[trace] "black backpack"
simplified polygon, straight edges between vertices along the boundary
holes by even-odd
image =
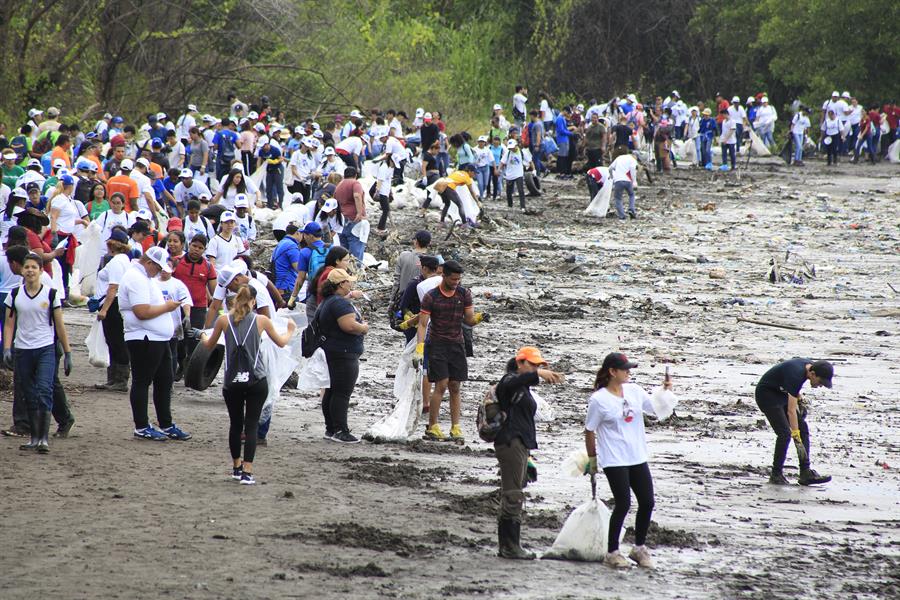
[[[494,442],[497,436],[507,424],[508,413],[502,409],[500,401],[496,394],[496,385],[492,385],[488,389],[479,405],[476,417],[476,428],[482,440],[488,442]],[[510,405],[516,404],[520,401],[524,394],[524,389],[519,389],[510,400]]]
[[[315,352],[327,339],[322,330],[319,317],[326,304],[333,298],[331,297],[325,299],[317,308],[316,312],[312,320],[304,330],[301,335],[301,353],[304,358],[310,358]]]
[[[54,287],[50,287],[48,291],[48,301],[49,307],[48,311],[49,317],[49,325],[55,329],[54,314],[54,303],[57,291]],[[18,293],[22,286],[12,289],[10,293],[11,298],[12,312],[15,312],[15,303]]]
[[[258,382],[260,378],[256,374],[255,368],[259,360],[259,347],[255,357],[251,357],[244,344],[256,326],[256,315],[254,314],[249,328],[243,340],[239,340],[230,317],[228,318],[229,330],[236,344],[227,364],[225,375],[224,388],[249,388]]]

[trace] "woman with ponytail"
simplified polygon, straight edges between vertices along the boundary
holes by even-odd
[[[289,319],[287,333],[279,334],[268,317],[256,314],[256,290],[246,284],[238,290],[229,313],[217,318],[213,331],[210,336],[201,335],[200,341],[209,351],[214,349],[221,334],[225,336],[225,370],[223,394],[230,418],[229,443],[232,460],[232,478],[244,485],[254,485],[253,464],[257,442],[257,427],[262,409],[268,393],[268,385],[260,354],[260,344],[263,331],[278,347],[284,347],[293,335],[296,325]],[[243,462],[241,456],[241,434],[245,436]]]
[[[641,567],[652,568],[652,561],[645,543],[654,504],[653,484],[649,467],[644,428],[643,412],[654,413],[651,397],[639,386],[629,382],[630,370],[638,366],[623,354],[615,352],[606,356],[595,378],[594,391],[589,400],[585,429],[585,443],[589,461],[586,471],[593,476],[598,471],[598,461],[609,483],[615,502],[608,529],[608,552],[603,564],[613,568],[628,568],[632,564],[619,551],[619,540],[624,520],[629,510],[632,489],[639,504],[635,525],[635,544],[628,557]],[[664,383],[665,389],[671,389],[671,383],[667,378]]]

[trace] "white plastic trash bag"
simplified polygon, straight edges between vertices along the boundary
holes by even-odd
[[[550,549],[542,558],[596,562],[602,561],[606,555],[608,528],[610,513],[606,506],[597,500],[594,493],[592,499],[582,504],[571,513]],[[596,486],[594,475],[591,481],[594,491]]]
[[[599,167],[604,183],[592,199],[589,205],[585,211],[586,214],[604,219],[608,211],[612,189],[612,184],[608,167]]]
[[[532,389],[531,394],[537,406],[534,418],[535,422],[547,422],[555,420],[555,414],[551,405]]]
[[[752,155],[762,157],[771,156],[771,153],[758,135],[751,129],[748,129],[751,142],[751,149]]]
[[[662,422],[671,416],[678,401],[674,393],[660,386],[655,389],[652,395],[651,400],[656,416]]]
[[[109,353],[100,321],[94,320],[88,335],[85,340],[85,344],[88,350],[89,364],[98,368],[108,368],[110,365]]]
[[[268,386],[268,394],[262,410],[261,421],[270,419],[276,403],[280,396],[280,390],[298,365],[298,361],[293,357],[291,348],[287,345],[283,348],[277,346],[268,336],[264,335],[260,344],[260,356],[266,375]],[[287,331],[287,320],[277,315],[272,319],[274,328],[280,333]]]
[[[579,449],[572,452],[562,463],[562,470],[566,475],[579,478],[583,476],[589,460],[587,453],[584,449]]]
[[[889,146],[888,151],[888,161],[892,163],[900,163],[900,140],[896,140]]]
[[[318,348],[310,358],[306,360],[299,371],[298,390],[305,392],[317,392],[321,389],[330,387],[330,376],[326,358],[323,348]]]
[[[80,237],[80,244],[76,250],[74,268],[80,272],[80,281],[81,295],[92,296],[94,292],[96,277],[105,248],[101,228],[97,222],[91,222],[88,227],[84,229]]]
[[[388,442],[406,442],[415,431],[418,425],[420,411],[419,406],[421,399],[422,369],[413,367],[412,361],[417,340],[413,338],[407,345],[400,357],[394,380],[394,396],[397,400],[392,412],[371,426],[363,436],[367,439]]]

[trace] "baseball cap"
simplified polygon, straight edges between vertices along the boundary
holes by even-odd
[[[247,117],[252,120],[256,120],[259,118],[259,114],[255,111],[250,111],[252,112],[248,113]]]
[[[88,171],[90,168],[91,161],[83,159],[79,159],[75,165],[76,170],[83,170]]]
[[[350,114],[350,117],[355,118],[362,118],[362,115],[359,110],[352,110]]]
[[[11,196],[18,198],[23,198],[23,199],[28,197],[27,191],[23,188],[17,187],[12,190]]]
[[[207,114],[202,117],[202,122],[207,123],[214,123],[216,122],[216,118],[209,114]]]
[[[635,94],[629,94],[627,97],[627,98],[630,102],[635,103],[637,102],[637,99]]]
[[[600,370],[604,370],[611,368],[619,369],[623,370],[635,368],[638,364],[629,360],[625,354],[617,352],[614,352],[607,355],[604,360]]]
[[[115,123],[120,123],[124,122],[124,119],[120,116],[115,116],[112,118],[112,122]]]
[[[415,233],[414,238],[418,244],[422,247],[426,247],[431,244],[432,239],[432,235],[429,231],[425,230],[420,230]]]
[[[10,150],[5,150],[2,155],[3,159],[8,160],[15,160],[17,159],[17,155],[14,151]]]
[[[836,90],[831,93],[832,97],[838,97],[840,95],[838,91]]]
[[[98,167],[96,163],[92,161],[88,160],[86,165],[86,169],[89,171],[94,172],[98,172]]]
[[[125,171],[130,171],[134,168],[134,164],[132,160],[130,159],[125,159],[121,161],[120,166],[120,170]]]
[[[428,112],[426,112],[423,117],[424,120],[426,121],[430,121],[434,118],[433,117],[432,113]]]
[[[230,221],[235,222],[236,220],[236,216],[234,212],[230,211],[224,211],[221,215],[219,220],[221,224],[222,223]]]
[[[179,174],[179,178],[193,178],[193,172],[191,169],[185,168],[181,170]]]
[[[494,104],[493,106],[493,110],[502,110],[502,106],[499,104]]]
[[[732,100],[730,101],[733,103],[740,103],[740,97],[738,96],[733,96]]]
[[[254,127],[255,130],[259,132],[264,132],[265,130],[265,125],[262,123],[257,123]]]
[[[29,192],[33,190],[39,190],[41,189],[41,185],[35,181],[32,181],[26,184],[25,188],[26,192]]]
[[[345,281],[350,281],[354,282],[357,281],[357,277],[353,276],[348,273],[343,269],[332,269],[329,273],[327,280],[333,284],[339,284]]]
[[[482,135],[478,137],[477,141],[480,142],[488,142],[488,138],[486,135]]]
[[[50,117],[54,117],[59,116],[60,112],[60,110],[56,107],[51,106],[47,109],[47,113]]]
[[[851,95],[849,91],[844,91],[842,95],[843,98],[850,99],[851,97]]]
[[[149,168],[150,164],[149,160],[148,160],[144,157],[139,157],[135,162],[136,165],[140,165],[146,167],[144,168]]]
[[[135,219],[140,219],[148,221],[152,221],[152,214],[147,208],[142,208],[137,211],[135,215]]]
[[[320,130],[316,129],[313,133],[313,137],[318,140],[319,139],[324,139],[324,133]]]
[[[117,241],[123,243],[128,243],[128,234],[120,229],[115,229],[111,231],[109,239]]]
[[[768,103],[769,101],[768,97],[765,96],[761,98],[761,102],[764,103]]]
[[[54,169],[62,169],[66,168],[66,164],[65,160],[61,159],[56,159],[52,165]],[[42,168],[40,160],[35,158],[30,158],[27,164],[27,168],[37,167]]]
[[[415,112],[415,116],[418,117],[424,117],[425,112],[423,108],[417,108]]]
[[[158,112],[156,115],[157,120],[160,120],[167,119],[167,117],[166,113],[162,112]]]
[[[196,105],[194,104],[188,104],[187,109],[188,111],[195,112],[198,110]]]
[[[163,146],[163,142],[161,139],[157,138],[153,138],[151,141],[151,147],[154,148],[162,148]]]
[[[678,91],[677,90],[673,90],[671,94],[672,96],[679,97],[680,99],[680,95]]]
[[[323,204],[321,210],[326,213],[336,210],[338,207],[337,199],[336,201],[334,198],[328,198]]]
[[[576,111],[581,112],[585,111],[584,110],[584,105],[582,104],[578,104],[576,107]]]
[[[305,132],[304,128],[300,126],[296,126],[293,131],[294,133],[298,134],[302,134]]]
[[[509,139],[506,144],[508,148],[514,148],[518,145],[517,144],[516,140],[512,139]]]
[[[246,194],[240,193],[235,196],[235,208],[249,208],[249,202]]]
[[[67,174],[60,177],[59,180],[64,186],[74,185],[74,178],[70,175]]]
[[[755,98],[753,96],[749,96],[746,101],[747,104],[751,104],[755,102]]]
[[[547,365],[547,361],[542,356],[538,348],[531,346],[524,346],[518,350],[515,358],[517,361],[524,360],[534,365]]]
[[[161,270],[167,273],[173,272],[168,264],[168,254],[166,250],[157,246],[150,247],[145,253],[145,256],[161,268]]]
[[[177,217],[173,217],[168,220],[167,225],[167,231],[183,231],[183,221]]]
[[[822,360],[812,363],[811,368],[814,373],[821,378],[824,386],[828,388],[832,388],[832,379],[834,375],[834,369],[832,364],[827,361]]]
[[[237,275],[241,274],[239,270],[235,264],[229,264],[220,270],[217,279],[217,284],[221,287],[226,289]]]
[[[318,222],[313,221],[306,224],[304,228],[302,229],[302,233],[319,237],[322,235],[322,229]]]
[[[211,196],[209,193],[205,192],[200,192],[198,195],[198,200],[202,201],[201,202],[205,199],[207,201],[211,200]]]
[[[42,115],[43,111],[36,108],[33,108],[28,111],[28,114],[29,118],[33,118],[36,116]]]
[[[335,149],[331,146],[329,146],[325,148],[324,152],[324,156],[336,155],[335,154]]]

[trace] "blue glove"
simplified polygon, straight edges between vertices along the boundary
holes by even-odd
[[[71,352],[64,352],[64,375],[69,376],[72,370],[73,365],[72,362],[72,356]]]
[[[11,370],[13,369],[13,356],[11,348],[5,348],[3,351],[3,362],[6,367]]]

